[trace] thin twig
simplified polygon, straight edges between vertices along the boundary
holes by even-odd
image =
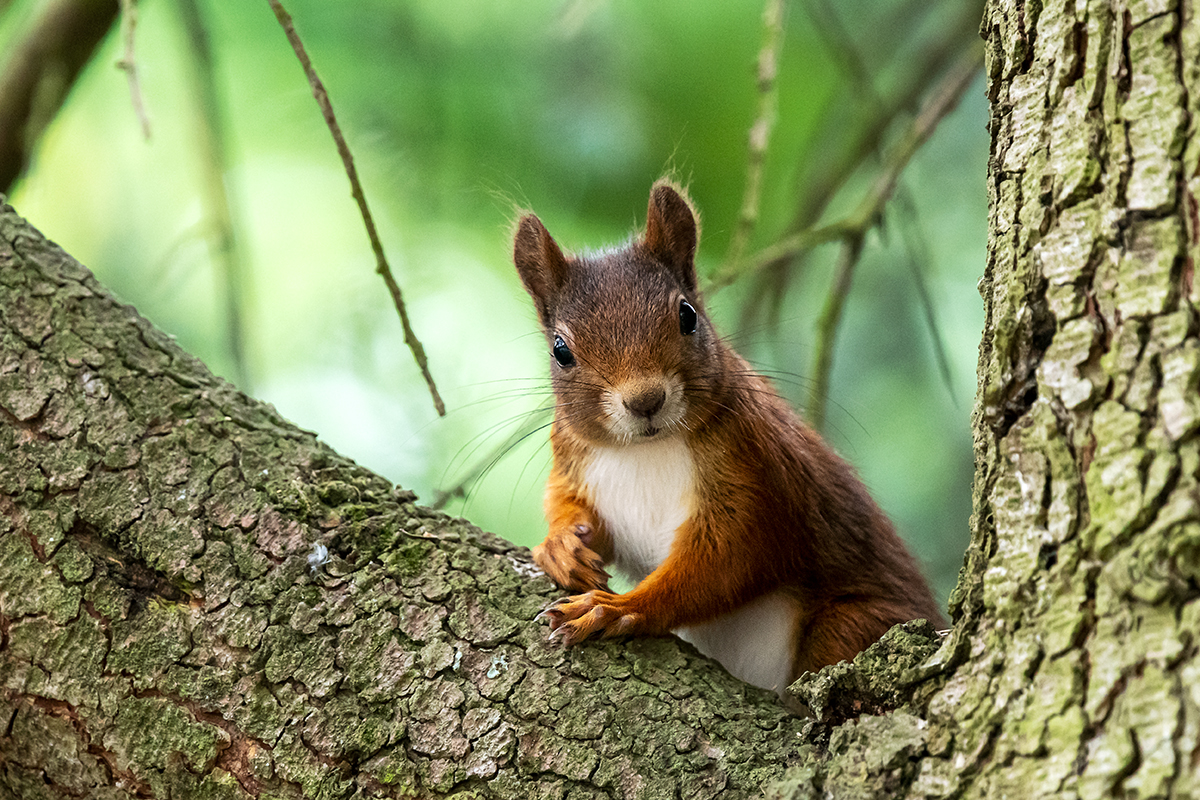
[[[405,340],[425,380],[439,417],[445,415],[445,406],[434,382],[423,347],[412,328],[399,286],[393,276],[374,223],[354,164],[352,155],[335,117],[326,89],[317,75],[309,57],[294,27],[291,17],[278,0],[268,1],[304,70],[313,93],[333,137],[351,185],[352,195],[359,207],[376,260],[376,271],[384,280],[400,318]]]
[[[935,45],[921,48],[917,59],[905,62],[903,72],[906,77],[902,85],[887,92],[880,103],[869,103],[853,120],[841,113],[828,113],[823,124],[824,132],[814,139],[826,145],[806,157],[807,166],[798,173],[798,202],[785,236],[801,236],[818,223],[832,200],[869,157],[876,154],[885,135],[900,114],[915,106],[926,90],[962,50],[963,44],[978,45],[978,21],[982,12],[982,0],[970,0],[954,8],[952,17],[944,22],[944,33]],[[743,273],[757,273],[741,322],[743,327],[750,327],[764,304],[771,304],[770,314],[778,316],[788,281],[794,279],[806,261],[807,250],[799,250],[770,263],[750,265],[743,261]],[[731,276],[731,282],[740,278],[740,274]]]
[[[761,201],[763,167],[772,131],[776,120],[778,99],[777,78],[779,53],[783,38],[783,0],[766,0],[763,12],[763,42],[757,61],[758,108],[756,118],[748,133],[748,158],[745,189],[737,226],[733,234],[724,269],[736,273],[758,221]]]
[[[198,100],[200,124],[195,126],[194,135],[199,155],[203,200],[212,229],[206,237],[216,268],[224,284],[225,335],[234,373],[233,380],[244,392],[251,393],[253,388],[247,356],[247,331],[251,329],[246,322],[249,273],[235,229],[233,203],[226,177],[228,170],[228,148],[222,102],[218,92],[211,42],[196,0],[179,0],[175,5],[181,17],[190,55],[194,63],[195,87]]]
[[[936,45],[921,49],[918,61],[904,64],[905,83],[887,93],[882,102],[868,102],[859,122],[833,118],[826,128],[825,139],[849,144],[836,153],[817,152],[811,159],[812,169],[798,173],[799,184],[803,189],[789,232],[801,231],[816,223],[830,202],[852,174],[870,157],[878,151],[885,135],[899,115],[916,106],[937,78],[946,72],[949,64],[963,52],[964,46],[979,49],[978,24],[982,10],[982,1],[973,0],[956,7],[954,17],[946,23],[946,33]]]
[[[122,70],[126,73],[133,107],[140,124],[144,139],[149,140],[151,136],[151,127],[139,81],[135,55],[135,34],[137,23],[137,15],[136,0],[120,0],[121,16],[121,32],[124,48],[122,56],[116,63],[117,68]]]
[[[809,229],[782,239],[765,248],[743,262],[738,269],[723,269],[714,274],[708,283],[705,292],[710,294],[726,287],[742,277],[756,273],[765,267],[794,257],[799,254],[823,244],[845,238],[850,231],[848,226],[844,220],[828,225]]]
[[[976,45],[969,48],[953,64],[934,89],[930,99],[898,142],[889,153],[882,172],[854,212],[847,217],[849,224],[865,228],[873,223],[892,194],[899,178],[913,156],[929,138],[942,120],[956,107],[962,95],[975,78],[983,65],[983,47]]]
[[[930,336],[939,373],[955,408],[959,407],[958,399],[953,380],[953,373],[933,302],[922,266],[931,262],[928,244],[919,224],[918,214],[911,192],[904,186],[897,194],[897,201],[901,210],[899,227],[907,252],[907,258],[917,295]]]
[[[834,344],[844,305],[867,232],[876,224],[904,169],[938,124],[957,104],[966,88],[972,82],[982,63],[982,48],[972,48],[956,61],[934,90],[931,98],[887,157],[883,170],[857,207],[840,222],[826,228],[842,231],[843,245],[833,285],[818,323],[813,391],[809,407],[809,418],[819,430],[823,426],[831,376]]]
[[[982,48],[974,45],[953,64],[934,90],[930,101],[914,120],[901,138],[888,154],[881,173],[854,209],[840,220],[826,225],[807,229],[782,239],[746,260],[738,271],[725,270],[718,274],[710,284],[709,291],[721,288],[744,276],[784,262],[820,244],[861,235],[875,223],[893,192],[900,176],[912,157],[932,134],[940,120],[951,112],[977,73],[982,63]]]
[[[848,296],[855,268],[861,254],[864,238],[861,233],[849,237],[844,241],[839,256],[835,277],[817,325],[817,352],[815,361],[813,383],[807,413],[810,423],[819,431],[824,429],[833,359],[833,345],[845,303]]]

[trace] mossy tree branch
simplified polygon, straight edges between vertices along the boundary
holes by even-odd
[[[98,285],[88,272],[3,205],[0,209],[0,771],[0,796],[350,797],[439,796],[470,790],[488,797],[751,797],[796,755],[804,722],[787,713],[772,694],[745,686],[676,640],[655,638],[562,650],[533,619],[558,593],[518,547],[414,503],[414,497],[347,460],[218,378]]]

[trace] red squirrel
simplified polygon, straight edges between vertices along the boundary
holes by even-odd
[[[680,188],[662,179],[651,188],[645,232],[626,247],[567,257],[534,214],[520,218],[514,242],[514,261],[521,280],[533,300],[550,349],[555,414],[550,436],[554,458],[544,498],[549,534],[532,552],[536,564],[563,588],[577,593],[545,610],[555,637],[570,645],[594,636],[678,634],[745,681],[780,692],[802,673],[852,658],[895,624],[922,617],[942,627],[941,614],[913,558],[855,473],[715,331],[699,294],[694,260],[699,234],[695,210]],[[637,584],[627,594],[610,593],[605,567],[610,564]]]

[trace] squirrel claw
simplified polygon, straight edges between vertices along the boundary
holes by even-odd
[[[565,597],[553,602],[536,615],[533,621],[538,622],[544,620],[548,620],[552,630],[558,629],[563,622],[564,614],[560,607],[570,602],[571,598]]]
[[[619,597],[605,592],[589,592],[584,594],[559,599],[543,610],[537,617],[549,620],[551,632],[548,640],[560,642],[565,646],[570,646],[589,638],[604,638],[640,632],[644,621],[642,615],[622,608],[615,602]]]

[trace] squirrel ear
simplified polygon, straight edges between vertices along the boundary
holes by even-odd
[[[543,325],[550,324],[550,308],[552,301],[564,285],[569,264],[561,250],[537,216],[529,214],[520,218],[514,240],[514,263],[524,286],[533,299]]]
[[[696,217],[691,205],[675,186],[665,180],[659,180],[652,188],[649,201],[646,229],[642,243],[652,254],[670,268],[689,292],[696,289],[696,277],[694,259],[699,234]]]

